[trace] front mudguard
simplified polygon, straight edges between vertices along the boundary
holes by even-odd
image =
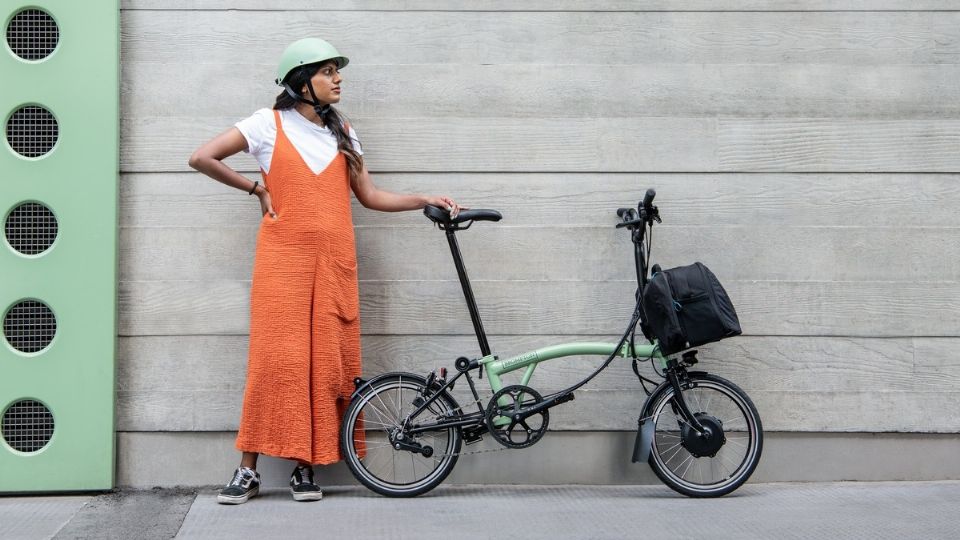
[[[650,455],[655,427],[654,423],[648,418],[641,417],[638,423],[638,430],[635,442],[632,459],[633,463],[648,461]]]
[[[650,417],[652,404],[659,398],[661,394],[667,391],[671,388],[671,384],[668,380],[658,385],[655,389],[646,399],[642,408],[640,416],[638,420],[638,426],[633,453],[631,461],[634,463],[648,461],[652,447],[653,439],[655,431],[655,425],[652,418]],[[697,371],[687,373],[687,376],[706,375],[706,372]]]

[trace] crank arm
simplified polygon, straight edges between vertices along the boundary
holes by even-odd
[[[533,415],[555,406],[575,399],[575,395],[571,392],[570,392],[547,399],[536,405],[519,410],[516,414],[510,415],[502,415],[510,418],[514,418],[514,416],[518,416],[517,420],[524,420]]]

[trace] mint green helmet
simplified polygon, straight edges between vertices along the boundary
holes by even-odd
[[[286,48],[281,56],[276,83],[281,86],[283,81],[290,72],[298,66],[317,63],[329,60],[335,60],[337,64],[337,69],[341,69],[349,63],[348,58],[343,56],[327,41],[317,38],[304,38],[293,43]]]

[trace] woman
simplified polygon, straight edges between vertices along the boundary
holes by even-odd
[[[339,72],[349,62],[330,43],[314,37],[292,43],[283,53],[276,82],[284,88],[272,109],[260,110],[200,147],[189,160],[191,167],[223,183],[258,197],[263,215],[257,239],[251,294],[250,341],[246,387],[236,447],[243,452],[240,466],[217,500],[225,504],[241,504],[259,492],[260,478],[255,469],[259,453],[297,461],[289,483],[295,501],[320,500],[323,493],[314,480],[312,466],[340,461],[338,427],[352,390],[352,379],[360,375],[360,337],[355,246],[350,206],[350,189],[365,207],[382,211],[416,210],[428,204],[446,208],[455,216],[461,209],[450,197],[396,194],[376,188],[366,170],[357,136],[332,105],[340,101],[342,79]],[[243,150],[252,154],[260,164],[263,182],[251,181],[225,165],[222,160]]]

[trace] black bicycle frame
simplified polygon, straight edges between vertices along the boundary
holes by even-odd
[[[489,356],[491,352],[476,303],[472,289],[455,235],[455,230],[449,227],[445,232],[447,239],[454,261],[463,292],[471,318],[482,356]]]

